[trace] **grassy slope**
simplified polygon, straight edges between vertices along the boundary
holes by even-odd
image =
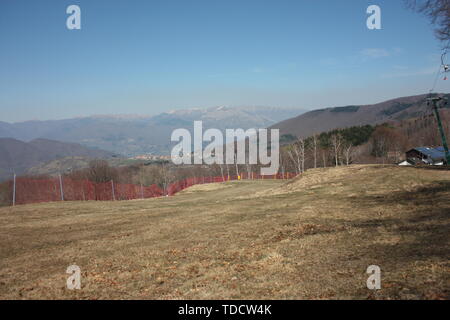
[[[244,181],[193,187],[174,197],[120,202],[72,202],[31,205],[0,209],[0,298],[82,298],[93,299],[112,298],[163,299],[266,298],[270,299],[373,298],[450,298],[450,266],[449,238],[450,226],[450,171],[374,166],[354,166],[356,167],[308,171],[303,177],[287,183],[282,181]],[[65,289],[66,267],[72,264],[80,265],[82,272],[82,289],[75,292]],[[382,268],[382,290],[375,292],[366,289],[366,268],[374,263]]]

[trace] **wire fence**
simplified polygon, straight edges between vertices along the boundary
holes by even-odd
[[[112,181],[101,183],[97,183],[87,180],[76,180],[62,177],[43,179],[19,177],[5,183],[7,191],[6,196],[10,205],[14,205],[58,201],[90,201],[88,200],[102,201],[142,199],[165,196],[171,196],[187,188],[198,184],[217,183],[236,180],[265,179],[291,179],[297,175],[293,173],[288,173],[264,176],[254,173],[243,173],[238,176],[212,176],[187,178],[170,184],[166,188],[162,188],[156,185],[147,186],[132,184],[116,183]]]

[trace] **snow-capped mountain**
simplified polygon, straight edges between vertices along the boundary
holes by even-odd
[[[12,123],[0,122],[0,137],[5,137],[28,141],[38,138],[52,139],[62,141],[79,143],[90,147],[94,147],[129,156],[146,153],[166,155],[170,153],[171,147],[170,137],[173,130],[179,128],[185,128],[191,131],[193,127],[193,122],[197,120],[203,121],[203,128],[232,129],[266,128],[280,121],[302,114],[304,110],[292,108],[260,107],[240,107],[236,108],[221,106],[206,109],[198,108],[175,110],[153,116],[137,115],[98,115],[89,117],[60,120],[38,121],[29,121],[18,123]]]

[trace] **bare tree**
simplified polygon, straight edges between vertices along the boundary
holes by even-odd
[[[118,174],[117,170],[114,168],[110,167],[107,161],[105,160],[92,160],[89,164],[88,174],[88,178],[89,180],[97,183],[101,183],[108,182],[112,180],[117,180]]]
[[[346,164],[348,166],[350,163],[352,159],[353,149],[353,145],[351,143],[347,143],[344,147],[344,152]]]
[[[279,161],[280,165],[281,173],[284,179],[286,173],[289,169],[290,158],[288,152],[285,148],[281,148],[279,154]]]
[[[160,171],[162,182],[163,189],[164,191],[164,195],[168,196],[168,189],[170,182],[171,182],[169,169],[167,164],[163,163],[161,165]]]
[[[343,141],[342,137],[340,133],[336,133],[331,136],[331,142],[333,149],[335,158],[335,162],[336,168],[339,164],[339,156],[340,154]]]
[[[301,138],[299,138],[296,142],[292,144],[290,148],[288,150],[288,154],[294,164],[296,168],[296,172],[299,173],[303,173],[305,170],[305,140]]]
[[[423,14],[428,17],[432,24],[436,26],[435,30],[436,36],[439,40],[444,41],[450,40],[450,0],[404,0],[408,7],[418,12]]]
[[[394,130],[385,126],[380,126],[373,133],[370,141],[372,145],[372,153],[375,157],[383,159],[382,160],[383,165],[388,157],[388,153],[390,150],[390,141],[393,141],[392,132]]]
[[[287,152],[289,156],[289,157],[294,165],[295,170],[297,174],[300,173],[301,169],[300,167],[300,163],[299,159],[293,150],[293,148],[290,148]]]
[[[302,173],[305,172],[305,140],[301,138],[299,138],[298,141],[298,148],[300,156],[301,164],[301,171]]]
[[[317,139],[317,135],[315,133],[312,138],[313,158],[314,156],[314,168],[317,168],[317,141],[318,143]]]
[[[327,167],[327,163],[326,158],[325,149],[322,149],[322,156],[323,164],[323,168],[326,168]]]

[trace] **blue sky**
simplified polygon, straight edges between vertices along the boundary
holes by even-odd
[[[0,5],[0,121],[11,121],[57,119],[98,114],[154,114],[175,109],[196,107],[261,105],[295,107],[311,109],[331,106],[373,103],[400,96],[427,93],[431,86],[440,60],[440,44],[434,37],[432,28],[426,19],[406,9],[400,0],[380,1],[348,0],[344,1],[306,0],[179,0],[144,1],[106,0],[61,0],[45,1],[1,0]],[[382,12],[382,30],[368,30],[366,26],[366,8],[372,4],[380,5]],[[80,5],[82,30],[66,29],[66,7],[72,4]],[[450,81],[439,81],[436,91],[449,92]]]

